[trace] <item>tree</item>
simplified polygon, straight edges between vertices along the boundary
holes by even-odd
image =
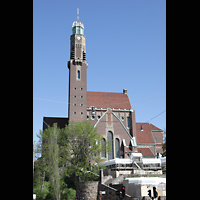
[[[48,175],[53,198],[56,200],[60,200],[60,176],[58,164],[59,164],[58,145],[57,140],[60,129],[58,128],[56,123],[52,125],[54,126],[53,127],[49,127],[43,132],[42,137],[43,142],[42,145],[42,155],[45,161],[45,163],[48,167],[47,168]]]
[[[102,137],[99,133],[98,135],[97,129],[93,127],[91,123],[87,121],[82,121],[84,122],[71,122],[69,125],[65,127],[65,131],[67,134],[70,147],[71,157],[71,167],[67,170],[70,170],[75,176],[75,180],[79,182],[86,181],[90,180],[95,178],[97,173],[99,172],[99,169],[97,165],[93,165],[94,163],[98,163],[101,161],[100,156],[100,154],[102,150],[101,143]]]
[[[101,161],[100,156],[101,151],[104,150],[105,152],[106,144],[101,146],[102,136],[98,134],[97,129],[92,126],[90,122],[85,121],[83,122],[72,122],[63,129],[59,129],[56,123],[51,127],[49,127],[36,136],[39,136],[39,141],[36,146],[36,157],[40,156],[42,157],[38,158],[36,169],[37,173],[34,173],[34,190],[39,198],[38,199],[52,199],[56,200],[72,198],[75,194],[75,190],[68,188],[65,178],[68,177],[74,177],[75,184],[78,182],[93,180],[96,178],[99,171],[98,165],[94,165],[94,163],[98,163]],[[41,194],[38,196],[39,192]]]

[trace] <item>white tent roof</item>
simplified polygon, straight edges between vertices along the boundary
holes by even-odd
[[[134,178],[127,178],[124,180],[128,180],[129,183],[133,183],[139,185],[157,185],[161,183],[166,183],[166,178],[156,177],[138,177]]]
[[[120,158],[114,158],[116,159],[112,159],[104,162],[99,163],[100,166],[107,166],[117,164],[132,164],[132,160],[128,159]]]
[[[116,159],[113,159],[99,163],[100,166],[106,166],[118,164],[131,164],[133,163],[132,159],[118,158],[114,158]],[[151,159],[143,158],[142,161],[143,159],[143,164],[161,164],[161,159]],[[131,153],[136,155],[132,155],[135,157],[139,157],[141,156],[140,153]]]

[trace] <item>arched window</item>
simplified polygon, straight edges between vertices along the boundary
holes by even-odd
[[[77,73],[77,79],[80,79],[80,70],[78,70]]]
[[[109,147],[108,156],[108,160],[113,159],[114,158],[113,147],[113,133],[110,131],[108,131],[107,139],[108,141]]]
[[[114,157],[119,158],[120,158],[120,143],[118,138],[116,138],[115,141],[115,152],[116,156]]]
[[[105,140],[106,142],[105,138],[103,138],[101,144],[102,152],[101,153],[101,157],[106,158],[106,149]]]

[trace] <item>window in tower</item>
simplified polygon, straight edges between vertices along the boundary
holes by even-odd
[[[80,70],[78,70],[77,73],[77,79],[81,80],[80,79]]]

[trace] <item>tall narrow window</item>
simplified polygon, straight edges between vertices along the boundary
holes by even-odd
[[[78,70],[77,73],[77,79],[80,79],[80,70]]]
[[[120,158],[120,143],[118,138],[116,138],[115,141],[115,152],[116,156],[114,157],[119,158]]]
[[[127,128],[130,128],[130,120],[128,116],[127,119]]]
[[[108,143],[110,147],[110,150],[108,152],[108,160],[109,160],[114,158],[113,145],[113,133],[110,131],[108,131],[107,140],[108,138]]]
[[[101,142],[101,149],[102,147],[101,157],[106,158],[106,148],[105,143],[106,145],[105,141],[106,143],[105,138],[103,138]]]

